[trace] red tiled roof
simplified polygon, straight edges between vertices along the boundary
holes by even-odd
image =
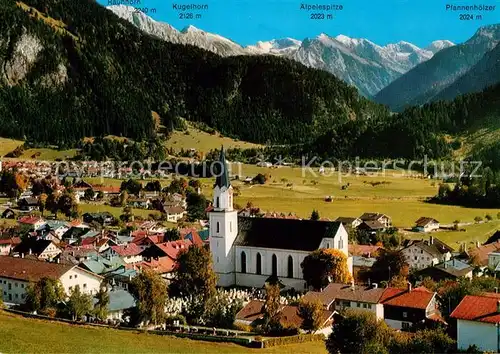
[[[263,309],[264,305],[264,302],[259,300],[251,300],[245,307],[236,314],[236,319],[238,320],[252,322],[256,320],[260,319],[264,317],[264,313]],[[280,323],[285,327],[292,326],[301,327],[303,322],[303,318],[299,315],[298,306],[290,305],[281,305],[279,316]],[[330,319],[334,312],[326,310],[322,310],[321,322],[323,326],[329,319]]]
[[[110,248],[120,256],[134,256],[139,254],[143,251],[140,247],[133,243],[129,243],[131,244],[117,246],[113,246]]]
[[[82,246],[93,245],[97,238],[97,236],[95,237],[89,237],[82,240],[81,243]]]
[[[18,237],[11,237],[13,238],[1,239],[0,240],[0,245],[10,244],[12,245],[16,245],[21,243],[21,239]]]
[[[193,243],[189,240],[183,239],[185,240],[172,241],[164,243],[159,244],[155,245],[158,247],[167,254],[170,258],[175,260],[181,250],[186,249]]]
[[[488,254],[492,252],[495,252],[500,250],[500,240],[496,240],[498,241],[485,245],[472,249],[469,250],[469,257],[475,261],[473,262],[479,265],[482,266],[488,265]]]
[[[53,279],[59,279],[64,274],[74,267],[74,265],[68,265],[41,261],[17,257],[4,256],[0,256],[0,277],[4,277],[14,279],[35,282],[45,277]]]
[[[380,302],[386,305],[419,309],[423,309],[425,310],[434,296],[434,293],[427,289],[423,287],[418,287],[409,291],[407,289],[387,288],[385,290],[381,297]]]
[[[18,220],[18,222],[24,224],[28,224],[33,225],[39,222],[43,221],[44,220],[40,217],[28,216],[24,216]]]
[[[161,274],[166,273],[172,272],[174,270],[176,262],[172,259],[169,257],[161,257],[157,259],[152,259],[150,262],[144,261],[138,264],[139,267],[143,266]]]
[[[496,323],[500,322],[500,313],[498,310],[498,304],[500,301],[500,294],[488,293],[484,293],[480,295],[466,295],[451,314],[451,318],[490,323]]]

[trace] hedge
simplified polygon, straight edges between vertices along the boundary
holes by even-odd
[[[300,335],[283,337],[279,337],[267,339],[263,341],[263,348],[267,348],[289,344],[294,344],[307,342],[320,341],[324,341],[325,337],[323,334],[302,334]]]

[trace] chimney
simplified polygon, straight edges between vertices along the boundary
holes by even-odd
[[[407,283],[407,288],[408,292],[411,292],[412,290],[412,286],[410,282]]]

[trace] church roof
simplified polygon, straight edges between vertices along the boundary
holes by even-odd
[[[316,250],[324,237],[334,237],[341,223],[337,222],[319,221],[291,219],[265,218],[238,216],[238,233],[235,244],[241,246],[251,246],[256,247],[306,251],[310,252]]]
[[[219,160],[221,162],[221,166],[222,170],[218,172],[216,179],[215,186],[213,187],[217,186],[220,188],[224,187],[228,188],[230,185],[230,181],[228,169],[227,165],[226,160],[224,149],[222,146],[220,155]]]

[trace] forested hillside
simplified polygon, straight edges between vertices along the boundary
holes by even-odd
[[[307,148],[306,152],[316,152],[324,156],[333,156],[341,158],[358,156],[376,158],[380,157],[399,158],[441,158],[450,157],[452,150],[461,148],[459,140],[451,140],[447,137],[458,137],[478,128],[490,121],[500,121],[500,84],[490,87],[482,92],[460,96],[451,102],[441,101],[419,107],[412,107],[383,121],[374,124],[363,122],[349,122],[336,129],[328,131]],[[489,163],[495,163],[500,165],[500,157],[493,158],[495,150],[482,153],[474,151],[475,156],[488,156]]]
[[[310,69],[289,60],[268,56],[259,56],[223,58],[195,47],[168,43],[143,33],[131,24],[90,0],[27,0],[23,2],[1,1],[0,8],[0,114],[3,123],[0,127],[0,135],[68,146],[86,136],[102,136],[110,134],[138,139],[154,137],[156,123],[152,117],[152,111],[158,112],[166,128],[179,116],[195,121],[201,121],[227,135],[254,142],[297,143],[311,140],[324,130],[349,121],[378,121],[387,116],[387,109],[358,96],[356,89],[345,84],[326,72]]]

